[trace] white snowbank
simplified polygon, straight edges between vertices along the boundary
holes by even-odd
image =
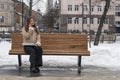
[[[108,68],[118,67],[119,69],[120,65],[120,62],[119,64],[120,58],[120,46],[119,48],[120,44],[120,43],[111,43],[107,44],[109,43],[103,43],[105,44],[101,44],[98,46],[91,46],[93,47],[89,49],[91,54],[91,56],[89,57],[84,57],[83,60],[83,64],[88,65],[92,65],[102,67],[110,67]]]

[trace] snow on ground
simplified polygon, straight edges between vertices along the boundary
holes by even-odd
[[[114,68],[119,69],[120,65],[120,41],[115,42],[117,43],[110,43],[106,42],[104,43],[100,43],[99,46],[93,46],[93,44],[91,48],[89,48],[91,55],[92,56],[82,57],[82,63],[83,67],[85,65],[89,65],[101,67]],[[44,56],[43,58],[44,66],[47,66],[45,65],[50,66],[77,66],[77,57],[75,56]],[[16,65],[18,64],[17,59],[18,61],[18,57],[14,55],[10,55],[8,54],[10,49],[11,49],[11,43],[9,42],[3,41],[1,42],[0,43],[0,65]],[[23,62],[23,64],[25,64],[29,65],[29,56],[24,55],[22,58]]]
[[[83,60],[83,64],[88,65],[92,65],[102,67],[110,67],[108,68],[112,67],[110,68],[115,67],[120,67],[120,62],[119,64],[120,60],[120,46],[119,48],[120,44],[120,43],[113,43],[107,44],[109,43],[105,44],[107,43],[103,44],[98,45],[100,46],[92,46],[92,48],[89,48],[91,55],[90,57],[84,57]]]

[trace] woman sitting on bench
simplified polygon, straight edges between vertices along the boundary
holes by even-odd
[[[40,33],[36,26],[33,18],[31,16],[27,21],[27,25],[26,26],[22,28],[23,39],[23,43],[24,49],[27,54],[30,54],[30,60],[29,58],[30,62],[30,72],[33,73],[39,73],[40,72],[39,67],[42,66],[42,53],[41,42]]]

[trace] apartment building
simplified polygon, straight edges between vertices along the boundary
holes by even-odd
[[[7,31],[13,31],[14,30],[14,26],[13,28],[14,24],[14,5],[13,1],[9,0],[0,0],[0,32]]]
[[[89,0],[82,0],[84,1],[80,0],[59,0],[60,8],[60,19],[59,24],[60,22],[59,29],[60,31],[64,32],[76,30],[81,32],[85,31],[90,32],[88,31],[92,30],[96,32],[100,23],[100,19],[102,14],[103,14],[105,3],[105,1],[99,2],[97,2],[93,0],[91,0],[91,7],[89,7]],[[114,19],[115,21],[114,12],[114,4],[111,3],[111,7],[110,7],[105,20],[102,31],[103,32],[107,30],[109,30],[110,25],[111,26],[114,27]],[[91,11],[91,16],[90,13],[90,9]]]
[[[21,28],[26,25],[27,21],[27,19],[29,16],[29,6],[27,5],[23,2],[15,0],[13,0],[15,5],[14,9],[15,13],[14,17],[15,19],[14,24],[15,28],[14,26],[15,31],[21,31]],[[32,10],[32,15],[35,19],[37,27],[38,26],[40,25],[40,21],[42,17],[41,13],[40,15],[40,10],[36,11]]]
[[[119,33],[120,33],[120,0],[116,0],[114,3],[115,5],[114,9],[115,9],[114,13],[115,11],[115,22],[116,32]]]
[[[15,13],[14,17],[15,19],[15,23],[14,21],[15,25],[14,23],[15,29],[15,31],[20,31],[23,25],[24,26],[26,24],[26,20],[29,16],[29,8],[25,3],[20,1],[14,0],[15,8],[14,7]]]

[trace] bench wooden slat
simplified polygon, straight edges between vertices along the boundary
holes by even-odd
[[[78,51],[83,50],[88,50],[85,48],[83,48],[87,46],[79,45],[69,45],[63,44],[65,45],[57,45],[59,46],[53,45],[44,45],[43,48],[44,49],[57,50],[80,50]]]
[[[44,37],[44,39],[64,39],[62,38],[67,39],[74,39],[85,40],[83,39],[88,37],[84,35],[86,35],[87,34],[82,35],[76,34],[63,34],[59,33],[61,34],[47,34],[41,35],[41,38]]]
[[[44,50],[43,53],[43,55],[68,55],[72,56],[75,55],[73,56],[77,55],[76,56],[80,55],[85,56],[89,56],[91,55],[87,53],[89,53],[89,51],[80,51],[82,52],[78,51],[69,51],[55,50]],[[11,50],[9,54],[12,55],[19,55],[17,54],[24,55],[29,55],[25,53],[24,50]]]
[[[64,50],[62,49],[69,50],[67,49],[80,50],[87,50],[87,46],[86,48],[87,45],[79,44],[72,44],[66,45],[68,44],[58,45],[58,43],[56,47],[56,44],[52,45],[46,45],[48,44],[44,45],[43,44],[42,48],[47,49],[59,49]],[[23,45],[19,43],[13,43],[12,49],[23,49]]]

